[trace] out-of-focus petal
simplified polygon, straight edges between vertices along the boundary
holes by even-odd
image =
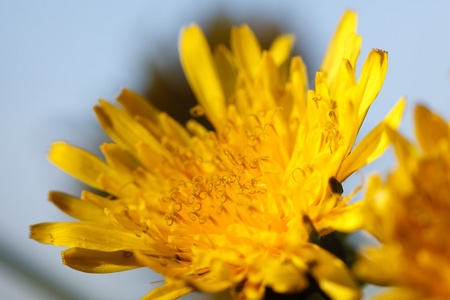
[[[355,34],[357,21],[357,17],[356,13],[350,11],[346,11],[343,16],[339,25],[329,45],[321,65],[320,70],[325,73],[329,81],[332,82],[340,66],[342,59],[346,58],[345,54],[351,52],[351,51],[346,50],[349,45],[347,41],[350,39],[354,41],[353,35]]]
[[[415,111],[415,130],[418,142],[420,143],[420,145],[424,152],[431,152],[438,147],[439,141],[443,139],[448,139],[450,135],[449,127],[443,119],[430,111],[425,107],[421,105],[417,105]]]
[[[72,248],[62,252],[63,265],[64,264],[76,270],[89,273],[108,273],[119,272],[142,267],[136,260],[132,252],[121,251],[111,252],[105,252],[90,250],[79,248]]]

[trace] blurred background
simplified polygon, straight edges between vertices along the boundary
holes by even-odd
[[[195,103],[179,64],[177,44],[180,28],[195,21],[201,26],[213,45],[228,41],[230,25],[249,24],[265,48],[278,33],[289,32],[296,36],[294,54],[302,56],[308,68],[311,82],[325,52],[328,43],[345,9],[356,10],[359,15],[358,33],[362,36],[362,49],[358,69],[371,49],[377,48],[389,51],[389,66],[384,86],[368,114],[361,133],[365,134],[379,122],[401,96],[406,96],[409,104],[400,130],[409,137],[413,137],[412,118],[414,104],[420,102],[449,118],[450,75],[450,2],[444,1],[261,1],[87,1],[46,1],[0,0],[0,164],[0,189],[2,208],[0,212],[0,299],[137,299],[145,295],[161,277],[148,270],[142,269],[107,275],[85,274],[62,265],[60,255],[63,248],[41,244],[28,238],[30,225],[41,222],[70,220],[46,199],[49,190],[59,190],[78,196],[85,187],[52,165],[45,156],[52,141],[64,140],[98,154],[98,145],[108,140],[98,124],[92,109],[99,97],[113,102],[123,87],[127,87],[150,98],[162,109],[168,111],[182,121],[188,119],[188,109]],[[365,178],[375,170],[388,170],[393,163],[392,154],[389,150],[382,158],[364,170]],[[198,294],[184,299],[198,299]]]

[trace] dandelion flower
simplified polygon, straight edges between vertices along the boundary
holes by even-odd
[[[195,290],[212,293],[227,290],[237,298],[257,299],[264,297],[266,287],[277,293],[293,293],[303,291],[313,278],[323,292],[333,299],[355,299],[361,296],[344,262],[310,241],[310,234],[315,231],[322,235],[336,230],[351,231],[358,227],[361,219],[346,218],[354,211],[355,204],[346,205],[350,197],[343,197],[340,183],[355,171],[378,157],[389,144],[385,128],[398,126],[403,107],[403,101],[353,149],[357,134],[369,108],[381,88],[387,68],[387,53],[374,49],[365,61],[358,83],[355,78],[355,66],[360,50],[361,37],[355,34],[356,16],[354,12],[346,12],[329,47],[320,70],[316,76],[314,90],[308,90],[306,69],[300,57],[289,58],[293,40],[292,35],[283,35],[275,39],[268,50],[263,50],[250,29],[245,25],[231,30],[231,50],[221,44],[212,52],[200,28],[193,24],[182,31],[179,44],[182,67],[199,104],[190,111],[195,116],[205,115],[214,128],[209,130],[196,121],[190,119],[185,127],[132,91],[124,90],[118,99],[123,109],[101,100],[95,111],[102,126],[114,142],[101,145],[106,162],[83,150],[63,142],[53,143],[49,155],[51,161],[83,182],[110,195],[106,198],[84,190],[80,199],[58,192],[51,192],[50,201],[80,222],[43,223],[32,226],[31,237],[39,242],[71,248],[62,253],[64,264],[81,271],[98,273],[122,271],[139,267],[151,268],[165,277],[166,283],[152,291],[142,299],[176,298]]]
[[[420,147],[415,147],[393,130],[389,134],[393,142],[398,159],[398,167],[388,177],[384,184],[378,176],[372,178],[367,191],[366,207],[367,229],[380,240],[381,246],[371,246],[355,265],[355,270],[360,277],[372,283],[394,287],[376,299],[450,299],[450,241],[446,236],[450,227],[450,129],[448,124],[438,116],[422,106],[417,106],[415,112],[416,134]]]

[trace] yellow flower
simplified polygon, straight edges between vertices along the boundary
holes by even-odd
[[[438,116],[422,106],[417,106],[415,113],[416,136],[421,148],[415,147],[393,130],[389,132],[395,148],[399,164],[396,170],[389,175],[384,184],[379,177],[373,177],[369,184],[366,199],[366,206],[367,230],[379,239],[382,245],[370,247],[355,266],[355,270],[360,277],[372,283],[391,286],[395,288],[376,299],[450,299],[450,241],[448,237],[450,222],[450,129],[448,124]]]
[[[283,35],[274,40],[269,50],[262,50],[251,30],[245,25],[231,30],[231,50],[220,44],[212,53],[202,32],[196,24],[183,29],[179,44],[182,66],[199,103],[191,112],[194,116],[205,115],[215,130],[209,130],[194,120],[188,121],[185,127],[133,92],[125,89],[118,99],[124,110],[102,100],[95,110],[103,128],[115,143],[101,145],[106,162],[83,150],[62,142],[52,145],[49,156],[51,161],[86,184],[111,195],[106,198],[84,190],[80,199],[58,192],[51,192],[50,200],[69,215],[81,220],[77,222],[36,224],[31,229],[31,237],[40,242],[71,248],[62,253],[65,265],[86,272],[114,272],[140,267],[148,267],[166,276],[166,284],[150,292],[144,299],[177,298],[194,290],[216,292],[228,289],[237,297],[252,299],[263,298],[266,286],[277,293],[302,292],[309,284],[309,278],[314,278],[320,288],[333,299],[355,299],[361,296],[346,266],[341,260],[309,241],[310,234],[316,231],[323,235],[334,230],[352,231],[360,225],[360,218],[347,220],[357,205],[346,205],[350,197],[342,197],[340,183],[355,171],[380,156],[389,143],[385,127],[398,125],[404,104],[401,100],[390,114],[353,149],[357,133],[370,106],[382,86],[387,68],[387,53],[374,49],[365,61],[358,83],[355,78],[355,64],[360,51],[361,37],[355,34],[356,13],[346,12],[340,24],[315,79],[315,89],[308,91],[306,69],[300,57],[289,59],[293,36]]]

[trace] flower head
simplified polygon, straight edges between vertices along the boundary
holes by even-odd
[[[238,297],[254,299],[263,297],[267,287],[278,293],[300,292],[307,287],[312,276],[323,291],[336,300],[359,298],[359,292],[344,263],[309,240],[311,232],[328,233],[336,229],[350,231],[359,225],[359,219],[346,220],[345,216],[353,211],[354,204],[346,205],[350,197],[343,197],[340,183],[356,170],[378,157],[389,143],[385,130],[386,126],[398,126],[403,106],[402,100],[386,118],[353,149],[357,134],[369,107],[381,88],[387,68],[387,53],[374,49],[365,61],[358,83],[355,78],[355,64],[360,51],[360,37],[355,34],[356,14],[347,11],[340,24],[315,79],[315,89],[308,91],[306,69],[300,56],[289,59],[293,39],[291,35],[279,36],[268,50],[262,50],[251,30],[245,25],[231,30],[231,50],[220,44],[212,53],[201,30],[195,25],[184,28],[180,40],[180,56],[185,73],[199,104],[190,111],[194,116],[205,115],[215,129],[209,130],[193,119],[183,126],[138,95],[125,89],[118,99],[124,110],[102,100],[95,110],[103,129],[115,141],[101,146],[106,162],[79,148],[60,142],[52,146],[49,156],[54,163],[83,182],[110,195],[105,197],[84,191],[80,199],[56,192],[50,193],[50,201],[81,222],[45,223],[32,226],[31,237],[43,243],[69,247],[63,254],[64,263],[75,269],[88,272],[111,272],[147,266],[165,276],[166,284],[150,292],[145,298],[178,297],[195,290],[214,292],[228,289]]]
[[[389,175],[384,184],[379,177],[372,177],[365,200],[366,206],[367,230],[379,239],[382,245],[367,249],[366,255],[361,257],[355,268],[360,277],[372,283],[395,287],[382,299],[450,299],[450,241],[445,238],[450,224],[450,126],[438,116],[422,106],[417,106],[415,112],[416,134],[420,147],[415,147],[393,130],[389,134],[393,142],[399,163],[398,168]]]

